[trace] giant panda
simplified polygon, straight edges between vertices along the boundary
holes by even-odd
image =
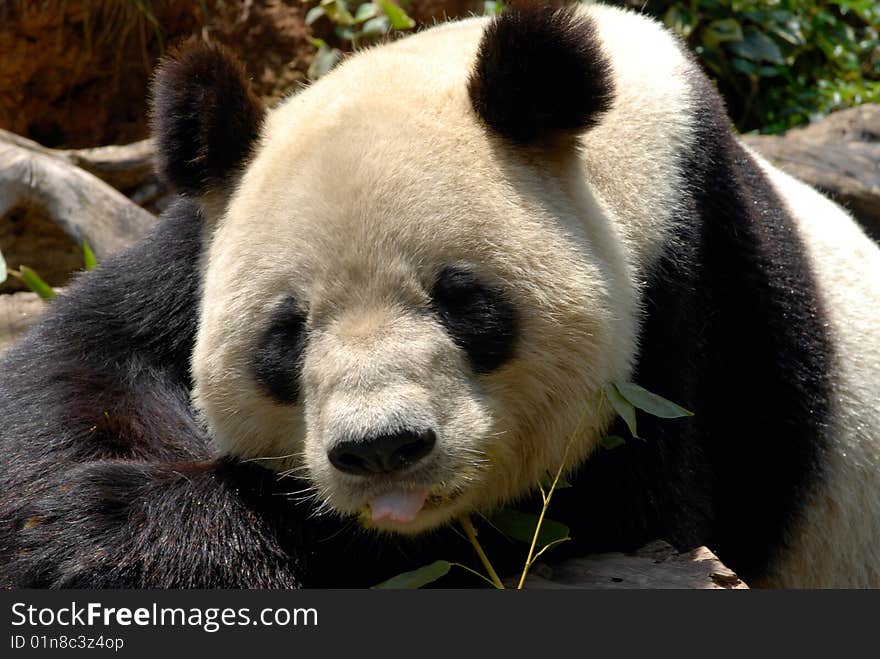
[[[572,540],[548,555],[557,559],[605,550],[631,551],[657,538],[683,549],[706,544],[753,587],[880,587],[880,252],[840,207],[751,152],[733,135],[718,94],[679,42],[656,23],[629,11],[593,5],[519,11],[449,23],[353,55],[327,76],[266,111],[232,57],[221,46],[189,45],[164,62],[155,82],[152,113],[161,173],[180,194],[150,236],[76,281],[0,366],[0,580],[5,587],[365,587],[437,559],[475,562],[455,520],[471,516],[487,551],[505,571],[512,546],[483,519],[505,505],[529,506],[536,483],[563,464],[572,486],[555,493],[549,514],[569,526]],[[608,383],[633,381],[695,412],[688,420],[639,419],[639,436],[612,450],[601,449],[602,437],[624,431],[604,393]]]

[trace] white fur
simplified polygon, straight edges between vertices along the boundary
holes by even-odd
[[[605,52],[609,55],[614,72],[615,98],[613,106],[600,123],[583,135],[584,160],[593,189],[608,214],[616,221],[634,274],[647,271],[669,238],[670,229],[679,208],[682,189],[686,187],[686,172],[681,172],[678,162],[691,145],[693,138],[690,115],[692,104],[688,81],[694,74],[694,64],[683,56],[681,48],[660,24],[641,15],[602,5],[591,5],[585,11],[594,17]]]
[[[219,223],[207,260],[201,323],[194,359],[197,404],[222,450],[247,457],[294,456],[275,465],[279,470],[304,464],[322,496],[341,512],[361,509],[373,490],[329,467],[325,452],[340,436],[372,430],[367,426],[437,420],[438,444],[430,466],[439,477],[431,492],[439,499],[460,495],[408,531],[435,525],[464,510],[496,505],[522,493],[560,464],[571,435],[581,429],[568,458],[571,465],[586,457],[611,417],[610,407],[600,404],[602,384],[630,376],[638,319],[634,269],[651,225],[659,236],[668,217],[660,200],[670,198],[675,184],[657,185],[656,216],[602,202],[586,183],[591,162],[589,142],[585,143],[586,161],[573,152],[518,157],[485,130],[471,109],[465,85],[486,20],[477,19],[446,25],[361,54],[270,113],[257,155]],[[502,285],[522,314],[519,358],[495,374],[474,379],[459,351],[427,310],[430,282],[441,266],[459,261],[476,265],[487,280]],[[247,366],[257,328],[263,326],[274,304],[291,292],[308,305],[310,340],[304,363],[302,407],[277,406],[259,392]],[[659,30],[649,22],[626,13],[632,29],[645,32],[657,46]],[[644,175],[661,177],[661,158],[642,158]],[[615,199],[626,178],[614,173],[604,190]],[[418,473],[400,479],[399,487],[420,486]],[[618,149],[627,148],[632,135],[615,136]],[[659,149],[674,133],[655,137]],[[609,162],[605,152],[595,148],[595,159]],[[629,64],[620,75],[636,75],[636,67]],[[362,335],[365,348],[350,339]],[[659,52],[672,60],[668,45]]]

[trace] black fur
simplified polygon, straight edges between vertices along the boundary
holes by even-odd
[[[163,61],[154,82],[151,113],[153,133],[157,143],[158,170],[163,179],[184,194],[197,195],[223,185],[247,159],[258,137],[264,111],[261,101],[254,94],[237,59],[221,46],[192,41]]]
[[[476,274],[467,268],[448,266],[440,272],[430,294],[434,308],[444,326],[457,345],[465,351],[474,370],[479,373],[491,372],[513,357],[518,327],[516,311],[501,289],[480,281]]]
[[[610,108],[613,98],[613,86],[609,63],[600,48],[593,23],[588,17],[578,17],[574,7],[559,9],[544,7],[522,11],[507,11],[493,21],[485,31],[479,47],[476,64],[469,81],[469,93],[474,109],[487,125],[502,136],[522,145],[542,138],[582,132],[597,122],[602,114]]]
[[[306,324],[306,315],[299,307],[295,298],[289,296],[274,312],[268,326],[263,332],[253,356],[251,366],[256,377],[266,393],[281,404],[294,404],[298,398],[302,355],[307,343]]]
[[[195,202],[180,200],[168,210],[158,227],[140,243],[82,276],[52,304],[43,320],[1,359],[0,414],[0,588],[46,587],[145,588],[286,588],[300,586],[370,586],[440,555],[451,560],[471,561],[471,548],[460,536],[449,530],[415,540],[384,538],[333,518],[314,518],[314,509],[283,495],[303,490],[305,484],[293,478],[281,479],[261,467],[216,457],[189,404],[191,384],[188,366],[196,329],[201,220]]]
[[[681,155],[689,180],[688,211],[680,215],[675,236],[653,272],[646,295],[647,317],[640,341],[640,354],[635,381],[697,412],[693,418],[674,422],[640,415],[639,430],[645,441],[631,440],[623,447],[597,454],[582,470],[572,489],[561,492],[553,513],[574,519],[572,535],[589,538],[590,550],[633,549],[652,538],[662,537],[683,548],[707,544],[745,580],[759,580],[785,544],[789,525],[798,518],[809,492],[822,479],[823,454],[827,446],[826,424],[830,411],[830,375],[835,369],[833,351],[811,268],[792,219],[753,159],[735,142],[721,101],[708,79],[694,79],[696,146]],[[627,434],[619,423],[616,433]]]

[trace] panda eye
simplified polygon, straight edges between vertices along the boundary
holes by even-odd
[[[440,271],[431,292],[433,307],[453,341],[466,353],[474,370],[480,373],[487,373],[496,369],[512,357],[517,333],[517,321],[515,309],[499,287],[489,285],[481,281],[474,272],[460,266],[447,266]]]
[[[302,355],[307,341],[306,316],[299,307],[295,298],[291,296],[285,299],[273,312],[268,324],[261,334],[251,359],[251,367],[255,376],[267,395],[282,404],[294,404],[298,397]]]

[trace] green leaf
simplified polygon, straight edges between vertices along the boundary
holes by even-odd
[[[775,66],[765,65],[758,68],[758,72],[760,76],[765,78],[781,76],[784,72],[784,69]]]
[[[19,271],[21,276],[20,279],[34,292],[41,298],[45,300],[50,300],[56,297],[55,291],[33,270],[26,266],[20,266]]]
[[[633,437],[638,437],[635,408],[626,398],[622,396],[617,387],[614,383],[607,383],[604,388],[605,394],[612,406],[620,417],[624,420]]]
[[[794,46],[803,46],[806,42],[800,21],[797,17],[793,16],[767,24],[767,28],[774,34],[790,44]],[[777,14],[782,12],[776,12]]]
[[[6,263],[1,251],[0,253],[0,284],[4,283],[8,277],[8,271]]]
[[[320,6],[314,7],[307,12],[305,19],[305,24],[309,26],[322,17],[326,14],[324,7]]]
[[[744,31],[742,40],[729,43],[725,46],[736,56],[753,61],[765,61],[780,65],[786,62],[777,44],[768,36],[753,26],[747,26]]]
[[[510,509],[503,509],[490,518],[489,522],[502,533],[514,539],[530,544],[533,540],[538,521],[538,516]],[[538,534],[537,545],[541,547],[556,541],[564,539],[569,537],[569,528],[563,524],[545,517]]]
[[[334,24],[346,26],[353,25],[355,20],[347,8],[347,3],[342,0],[325,0],[320,4],[324,9],[326,15]]]
[[[717,48],[708,48],[704,46],[696,46],[694,50],[697,54],[702,64],[706,67],[713,73],[721,78],[726,77],[726,67],[727,55]]]
[[[433,582],[447,574],[451,568],[453,564],[444,560],[439,560],[415,570],[402,573],[374,586],[373,589],[416,589]]]
[[[337,37],[338,38],[343,41],[353,41],[356,37],[356,33],[354,29],[349,26],[338,25],[334,28],[334,32]]]
[[[541,480],[541,485],[547,492],[552,487],[555,474],[551,474],[547,473]],[[571,483],[560,476],[560,477],[556,483],[555,490],[567,489],[572,487]]]
[[[671,419],[692,416],[694,413],[676,404],[633,383],[616,383],[616,388],[625,399],[635,407],[657,417]]]
[[[383,35],[388,33],[391,28],[389,19],[385,14],[371,19],[364,23],[362,29],[362,35],[366,37],[374,37]]]
[[[702,43],[709,48],[713,48],[722,43],[730,41],[737,42],[743,40],[743,31],[739,22],[732,18],[711,21],[701,32]]]
[[[393,29],[403,30],[410,29],[415,26],[415,21],[406,14],[403,9],[388,0],[379,0],[380,5],[383,12],[388,18]]]
[[[357,23],[361,23],[375,17],[379,10],[373,2],[367,2],[360,5],[357,10],[354,17]]]
[[[493,0],[488,0],[483,3],[483,15],[488,16],[493,16],[501,14],[504,8],[504,2],[500,0],[497,1]]]
[[[753,62],[736,57],[731,59],[731,66],[734,71],[748,75],[752,75],[756,73],[759,67]]]
[[[84,265],[86,270],[91,270],[95,268],[98,264],[97,260],[93,251],[87,241],[84,240],[82,245],[83,255],[83,259]]]
[[[341,50],[323,45],[317,52],[313,61],[308,70],[308,75],[311,80],[316,80],[325,75],[337,65],[341,60],[343,56]]]
[[[626,443],[625,439],[617,435],[610,435],[603,438],[600,444],[604,450],[612,450],[621,446]]]
[[[874,24],[871,19],[875,16],[880,18],[880,8],[877,7],[876,0],[828,0],[828,4],[836,5],[841,8],[841,11],[845,16],[848,11],[853,11],[863,19],[869,25]]]
[[[686,39],[690,35],[697,23],[695,16],[690,10],[678,4],[672,4],[663,17],[663,21],[666,26],[681,36]]]

